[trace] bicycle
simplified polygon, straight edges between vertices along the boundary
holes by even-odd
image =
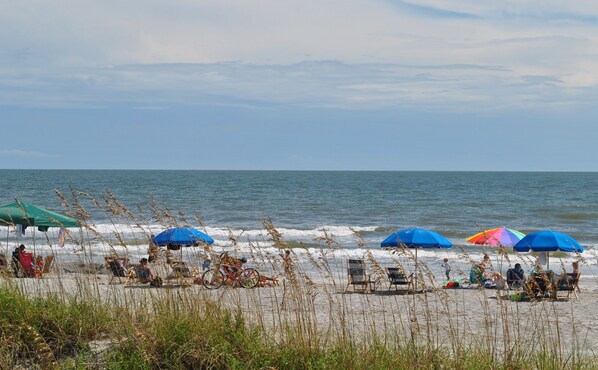
[[[223,285],[225,281],[232,281],[232,286],[238,283],[241,286],[245,288],[254,288],[258,283],[260,279],[259,272],[253,268],[242,268],[243,263],[246,262],[229,256],[224,252],[220,257],[220,262],[213,268],[203,273],[202,278],[202,285],[208,289],[218,289]]]

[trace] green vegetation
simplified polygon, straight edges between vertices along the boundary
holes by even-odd
[[[262,327],[249,325],[240,310],[225,310],[212,302],[206,301],[189,313],[182,312],[177,304],[158,304],[155,310],[144,309],[128,310],[87,298],[81,301],[67,300],[54,295],[41,298],[29,298],[14,287],[1,287],[0,292],[0,362],[2,368],[38,364],[42,368],[82,369],[86,368],[135,369],[194,369],[198,368],[237,369],[277,368],[284,369],[320,369],[337,368],[352,369],[425,368],[429,369],[458,368],[464,369],[587,368],[595,366],[592,358],[571,358],[564,364],[555,351],[516,351],[506,358],[498,357],[482,345],[462,347],[453,352],[447,348],[416,344],[397,340],[384,343],[377,336],[367,341],[349,341],[339,337],[326,343],[317,339],[306,340],[300,328],[290,326],[276,340]],[[98,350],[98,346],[103,343],[104,349]]]

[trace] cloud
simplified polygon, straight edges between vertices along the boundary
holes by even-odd
[[[312,61],[290,64],[255,64],[236,62],[204,64],[139,64],[97,68],[58,70],[50,76],[27,74],[12,77],[9,84],[0,84],[0,97],[5,105],[62,108],[90,108],[99,109],[125,105],[140,109],[165,109],[172,106],[213,105],[217,106],[258,107],[282,105],[305,107],[352,109],[380,109],[408,107],[424,111],[433,110],[461,111],[466,110],[494,111],[526,107],[555,107],[554,103],[583,106],[596,96],[596,89],[589,80],[568,82],[573,76],[555,72],[548,68],[541,69],[511,68],[497,65],[451,64],[408,65],[385,63],[348,64],[336,61]]]
[[[408,11],[415,15],[434,18],[457,19],[474,19],[479,17],[474,14],[444,9],[443,8],[421,5],[408,2],[404,1],[392,0],[391,2],[400,9]]]
[[[333,2],[265,0],[258,5],[250,1],[201,1],[174,0],[167,3],[137,0],[122,2],[96,2],[89,0],[65,0],[56,5],[38,1],[0,6],[0,103],[23,107],[53,107],[104,108],[119,104],[129,104],[140,109],[197,104],[252,106],[284,104],[311,107],[336,107],[346,109],[380,109],[405,106],[418,106],[422,109],[469,109],[507,109],[524,106],[551,106],[555,103],[582,106],[596,97],[598,38],[593,21],[598,11],[582,3],[519,1],[492,2],[424,0],[420,2],[393,0],[376,1],[354,0]]]
[[[51,157],[51,154],[35,151],[24,150],[16,149],[0,149],[0,157],[13,158],[44,158]]]

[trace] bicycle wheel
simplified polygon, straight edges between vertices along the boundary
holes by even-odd
[[[241,273],[238,278],[238,280],[241,286],[245,288],[253,288],[258,284],[259,280],[259,272],[256,270],[252,268],[245,268]]]
[[[210,289],[218,289],[223,284],[224,280],[224,276],[220,270],[216,269],[212,269],[205,272],[202,276],[202,283],[205,288]]]

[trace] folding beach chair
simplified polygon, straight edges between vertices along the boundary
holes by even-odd
[[[35,273],[35,268],[34,264],[33,255],[32,253],[24,252],[20,252],[19,256],[20,268],[23,277],[33,277]]]
[[[118,278],[119,283],[122,283],[122,278],[127,276],[127,269],[129,268],[128,263],[129,262],[127,258],[118,257],[110,256],[105,257],[106,266],[111,275],[109,283],[110,285],[114,279]]]
[[[401,269],[397,267],[387,267],[387,273],[389,281],[389,289],[394,285],[396,291],[399,286],[406,286],[408,291],[414,291],[413,280],[413,273],[408,275]]]
[[[49,273],[53,263],[54,257],[53,255],[49,255],[45,257],[45,260],[42,272],[42,276],[48,273]]]
[[[351,284],[356,292],[356,287],[360,287],[362,291],[375,291],[378,283],[377,279],[373,279],[366,273],[366,269],[365,260],[361,259],[349,259],[347,262],[347,271],[348,283],[346,289],[347,291]]]
[[[579,285],[578,287],[579,282],[580,274],[568,273],[560,279],[557,283],[557,293],[560,291],[567,291],[567,298],[569,298],[572,291],[576,298],[578,298],[576,291],[579,291]]]

